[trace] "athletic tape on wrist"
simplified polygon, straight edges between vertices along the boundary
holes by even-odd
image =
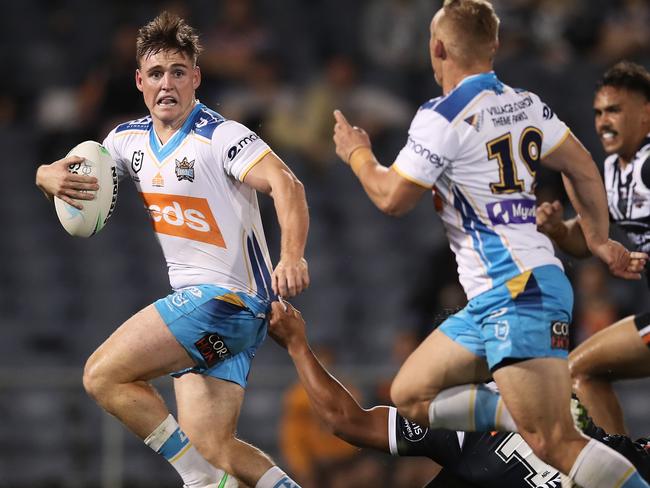
[[[354,149],[350,155],[349,159],[349,163],[351,168],[354,173],[358,176],[361,168],[368,162],[372,162],[375,160],[374,155],[369,147],[365,146],[361,146]]]

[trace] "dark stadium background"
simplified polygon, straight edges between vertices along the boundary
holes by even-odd
[[[331,355],[333,371],[358,389],[366,406],[385,401],[388,383],[405,355],[444,310],[464,305],[442,229],[427,198],[410,216],[397,220],[382,216],[369,202],[347,168],[336,159],[331,138],[332,108],[342,108],[353,123],[369,129],[382,162],[389,164],[404,142],[410,118],[421,103],[439,94],[428,64],[428,23],[441,2],[418,0],[258,0],[162,2],[24,0],[1,3],[0,28],[0,145],[2,149],[0,269],[0,488],[101,488],[173,487],[181,485],[173,470],[91,402],[82,391],[81,374],[85,359],[115,327],[141,307],[168,292],[166,269],[140,204],[128,180],[121,186],[116,213],[105,230],[89,240],[69,238],[58,224],[52,207],[32,183],[37,165],[58,159],[83,139],[101,140],[114,123],[146,113],[133,81],[135,30],[165,8],[181,13],[201,31],[206,51],[200,60],[204,81],[197,94],[207,105],[250,126],[268,142],[305,183],[311,210],[311,230],[307,253],[313,286],[295,302],[307,319],[312,342]],[[600,164],[604,156],[593,131],[591,102],[595,82],[604,69],[622,57],[650,66],[650,6],[646,0],[495,0],[502,24],[497,72],[507,84],[529,88],[544,98],[586,145]],[[286,439],[285,392],[297,379],[285,353],[269,339],[255,360],[240,425],[240,435],[272,454],[284,467],[289,467],[279,439]],[[567,261],[567,269],[576,287],[576,317],[573,339],[578,342],[615,317],[647,308],[649,298],[643,283],[626,283],[608,278],[597,261]],[[386,456],[361,455],[345,461],[324,461],[320,486],[393,486],[417,486],[427,464],[391,460]],[[635,381],[619,385],[629,425],[635,435],[648,433],[648,381]],[[540,199],[564,198],[556,175],[541,174]],[[272,256],[277,259],[278,239],[269,199],[262,198]],[[169,380],[157,382],[169,398]]]

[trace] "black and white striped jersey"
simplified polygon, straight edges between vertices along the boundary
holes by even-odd
[[[570,483],[557,470],[537,458],[519,434],[507,432],[458,432],[442,429],[429,429],[418,425],[400,415],[394,407],[390,407],[388,425],[390,454],[397,456],[417,456],[428,457],[443,467],[441,474],[429,483],[426,488],[560,488]],[[650,480],[650,456],[648,439],[633,440],[625,436],[614,435],[610,436],[587,419],[581,428],[584,434],[602,442],[621,454],[632,463],[645,480]]]
[[[607,194],[610,217],[612,221],[620,226],[637,250],[646,252],[650,251],[650,133],[644,140],[631,163],[622,168],[617,154],[610,155],[604,162],[604,177]]]

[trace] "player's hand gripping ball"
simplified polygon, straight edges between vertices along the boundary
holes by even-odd
[[[84,158],[83,162],[71,165],[68,171],[80,175],[97,177],[99,188],[96,192],[94,200],[84,200],[82,210],[73,207],[57,197],[54,198],[56,212],[60,222],[64,228],[70,235],[80,237],[89,237],[100,231],[106,224],[116,205],[118,189],[118,179],[116,166],[109,153],[102,145],[94,141],[84,141],[72,149],[66,156],[76,156]]]

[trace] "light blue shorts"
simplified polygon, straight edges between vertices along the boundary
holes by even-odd
[[[264,299],[212,285],[201,285],[181,289],[153,303],[174,336],[185,349],[195,362],[196,366],[171,374],[177,376],[191,372],[199,373],[233,382],[245,387],[252,360],[257,349],[266,337],[267,327],[267,317],[270,310],[270,300]]]
[[[476,355],[486,358],[492,371],[503,365],[523,359],[550,357],[567,358],[569,346],[569,325],[571,321],[573,304],[573,292],[570,284],[563,271],[558,266],[548,265],[533,269],[513,278],[507,282],[471,299],[465,308],[448,318],[440,327],[441,332]]]

